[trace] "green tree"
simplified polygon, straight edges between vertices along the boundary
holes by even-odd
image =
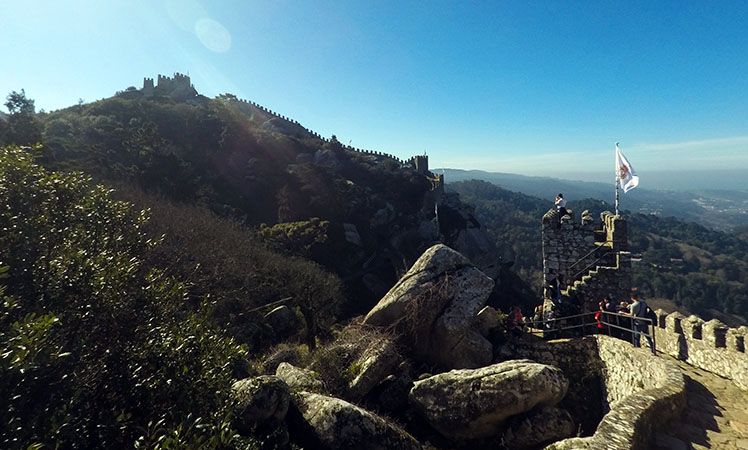
[[[10,113],[7,124],[4,130],[0,130],[0,145],[5,144],[30,145],[41,141],[41,135],[42,127],[35,115],[35,111],[34,100],[27,98],[24,90],[22,88],[20,92],[12,91],[6,98],[5,105]]]
[[[171,448],[227,448],[233,436],[229,424],[228,394],[233,377],[241,374],[245,351],[215,328],[209,320],[211,305],[204,303],[198,311],[187,307],[185,286],[144,262],[156,243],[145,235],[146,214],[112,198],[109,189],[91,185],[89,178],[80,174],[49,173],[35,163],[29,148],[11,147],[0,149],[0,223],[0,261],[9,266],[0,319],[3,331],[0,335],[0,397],[10,402],[0,412],[0,447],[10,449],[43,448],[132,448],[137,442],[148,448],[168,448],[160,443],[172,441]]]

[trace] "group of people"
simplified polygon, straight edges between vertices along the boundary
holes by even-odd
[[[652,313],[646,302],[632,295],[631,302],[623,301],[617,304],[606,298],[598,304],[599,308],[594,317],[598,333],[605,334],[628,340],[631,336],[634,347],[641,347],[641,335],[645,336],[650,348],[654,348],[652,337],[649,327]],[[533,317],[529,321],[525,319],[518,306],[513,306],[507,316],[506,329],[512,336],[520,336],[527,326],[542,330],[545,338],[552,339],[558,337],[558,319],[569,315],[560,311],[563,302],[557,303],[553,301],[544,309],[544,305],[539,305],[535,308]],[[584,317],[577,318],[582,321]]]
[[[616,305],[607,297],[599,303],[599,308],[595,316],[597,327],[599,333],[609,333],[618,337],[624,337],[628,332],[623,330],[632,330],[633,336],[633,343],[635,347],[640,347],[641,343],[641,335],[645,336],[649,344],[650,348],[653,348],[653,342],[649,328],[651,317],[651,310],[645,301],[639,299],[633,295],[630,302],[623,301]],[[632,317],[632,319],[625,318],[605,313],[613,313]],[[615,324],[615,327],[608,327]]]

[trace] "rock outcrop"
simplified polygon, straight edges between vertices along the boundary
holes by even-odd
[[[405,336],[408,344],[417,358],[449,368],[470,368],[481,367],[491,362],[492,345],[472,327],[476,315],[483,307],[494,286],[493,280],[481,272],[463,256],[448,247],[440,244],[428,249],[411,268],[368,314],[364,320],[364,324],[383,326],[396,326]]]
[[[354,365],[357,369],[357,373],[354,379],[350,381],[348,392],[348,398],[358,401],[359,400],[381,382],[402,362],[402,358],[397,351],[393,341],[386,339],[371,343],[359,358],[355,361]]]
[[[512,419],[504,437],[505,444],[509,449],[518,450],[537,448],[542,445],[573,436],[575,431],[575,424],[568,411],[554,407],[546,406],[532,411],[523,417],[516,420]]]
[[[493,331],[502,327],[502,322],[497,309],[487,306],[480,311],[476,317],[476,329],[481,335],[487,338],[490,336]]]
[[[232,386],[232,394],[236,401],[235,412],[235,425],[240,432],[248,433],[255,424],[265,421],[282,421],[285,417],[288,410],[290,398],[289,389],[285,382],[274,376],[260,376],[237,381]]]
[[[294,395],[294,404],[298,410],[315,443],[322,448],[333,450],[346,450],[350,449],[363,450],[412,450],[421,449],[420,445],[412,436],[376,415],[343,400],[307,392],[302,392]]]
[[[529,360],[513,360],[477,369],[454,370],[416,382],[409,396],[410,402],[440,434],[452,439],[470,439],[493,436],[501,432],[504,421],[509,417],[529,411],[538,406],[554,406],[565,396],[569,384],[568,380],[561,370],[555,367],[536,363]]]
[[[317,373],[311,370],[296,367],[286,362],[281,362],[276,369],[276,376],[285,382],[292,391],[300,391],[302,390],[316,392],[324,392],[324,384]]]

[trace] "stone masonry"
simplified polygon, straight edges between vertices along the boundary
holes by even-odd
[[[601,400],[604,414],[592,436],[572,438],[557,442],[545,448],[558,450],[577,449],[647,449],[656,430],[671,419],[679,416],[685,407],[686,394],[684,377],[677,366],[667,360],[653,356],[647,349],[633,348],[627,342],[601,335],[576,339],[533,343],[524,341],[509,342],[502,350],[502,356],[529,359],[561,368],[571,381],[568,396],[574,396],[574,389],[586,389],[583,379],[595,375],[599,375],[602,391]],[[580,400],[576,400],[567,405],[562,402],[562,407],[571,407]],[[585,404],[583,408],[592,409],[595,405]]]
[[[731,380],[739,387],[744,390],[748,390],[748,354],[746,354],[745,341],[748,334],[748,327],[730,328],[717,320],[705,321],[697,316],[686,317],[677,312],[669,314],[662,310],[657,310],[658,322],[654,330],[657,350],[683,361],[690,365],[707,371]]]
[[[601,213],[601,221],[597,224],[588,211],[584,211],[579,222],[575,221],[573,215],[560,216],[556,210],[552,209],[545,214],[542,221],[543,276],[545,289],[544,296],[546,300],[550,297],[548,285],[555,276],[560,275],[565,279],[561,287],[563,295],[580,297],[582,301],[582,312],[596,311],[598,302],[606,296],[617,302],[630,299],[632,273],[630,256],[628,252],[627,225],[624,217],[607,212]]]

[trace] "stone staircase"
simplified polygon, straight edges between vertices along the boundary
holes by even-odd
[[[741,390],[731,381],[706,371],[694,367],[663,354],[662,358],[668,358],[682,370],[686,381],[687,406],[680,417],[672,421],[655,434],[650,447],[655,450],[702,449],[748,450],[748,392]]]
[[[616,286],[620,280],[619,272],[621,265],[621,253],[611,253],[602,258],[599,263],[589,270],[585,274],[573,281],[562,293],[566,297],[580,296],[586,299],[599,297],[601,292],[604,292],[612,286]],[[589,310],[596,310],[595,305],[586,305]],[[601,248],[606,246],[603,244]]]

